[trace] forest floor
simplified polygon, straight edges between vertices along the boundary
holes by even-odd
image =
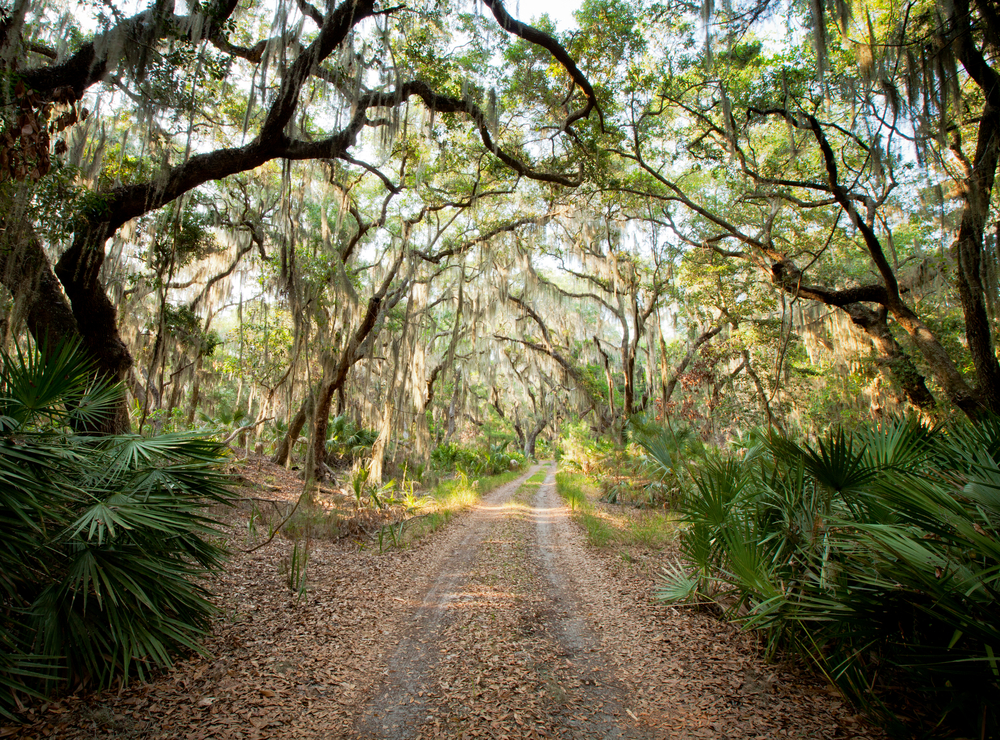
[[[234,523],[232,564],[213,586],[224,611],[207,646],[213,658],[191,657],[147,682],[97,694],[73,694],[29,709],[25,725],[0,727],[0,737],[249,739],[259,738],[669,738],[880,738],[820,680],[791,665],[764,663],[749,636],[705,613],[666,606],[651,599],[660,565],[677,555],[669,549],[592,547],[554,489],[554,465],[542,465],[485,496],[480,504],[410,548],[383,553],[353,537],[310,543],[307,593],[301,598],[286,585],[291,542],[279,536],[266,546],[248,553],[246,520]],[[243,475],[260,486],[251,496],[287,503],[297,498],[301,485],[293,475],[258,459]],[[544,472],[544,482],[526,483],[530,474]]]

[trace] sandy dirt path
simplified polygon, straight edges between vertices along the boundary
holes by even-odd
[[[489,495],[450,541],[440,543],[440,562],[432,565],[426,588],[390,661],[384,680],[370,703],[360,711],[357,728],[362,737],[409,738],[452,736],[503,736],[508,725],[520,734],[580,738],[610,738],[653,737],[628,707],[629,688],[613,676],[602,654],[600,641],[585,618],[592,598],[574,572],[585,559],[577,538],[569,537],[571,525],[554,487],[554,466],[546,466],[542,484],[512,484]]]
[[[591,547],[554,489],[554,466],[546,464],[482,498],[482,502],[412,548],[380,554],[364,543],[312,541],[308,597],[298,598],[284,582],[292,542],[277,540],[266,548],[236,556],[214,586],[224,610],[207,645],[211,656],[192,656],[147,682],[94,694],[72,694],[27,708],[25,725],[0,726],[0,737],[130,740],[392,739],[469,738],[712,738],[736,740],[771,738],[879,738],[818,679],[789,664],[764,664],[748,635],[706,613],[668,607],[651,599],[659,567],[672,552]],[[525,485],[528,475],[544,470],[544,481]],[[260,472],[281,482],[280,473],[265,465]],[[294,500],[295,481],[288,477],[286,500]],[[233,534],[237,552],[242,539],[238,525]]]
[[[632,577],[624,562],[590,547],[554,487],[555,466],[546,466],[541,486],[515,483],[488,496],[461,527],[435,544],[436,556],[420,579],[410,615],[403,615],[404,632],[366,703],[359,705],[354,729],[360,737],[387,739],[556,737],[575,738],[822,738],[874,736],[824,687],[779,667],[762,665],[736,630],[707,616],[670,609],[649,600],[650,582]]]

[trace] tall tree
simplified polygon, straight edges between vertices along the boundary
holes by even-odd
[[[717,257],[743,261],[788,296],[819,302],[843,312],[867,334],[898,386],[914,406],[930,410],[938,392],[968,415],[1000,410],[995,317],[988,314],[997,288],[985,267],[996,248],[986,226],[995,210],[993,187],[1000,149],[1000,78],[996,67],[998,30],[996,9],[985,1],[956,3],[943,12],[936,3],[855,5],[853,20],[845,3],[838,19],[827,17],[824,3],[813,3],[813,49],[769,51],[752,33],[758,14],[746,15],[739,6],[717,9],[711,26],[731,35],[710,43],[714,58],[698,53],[671,59],[651,96],[636,88],[622,122],[625,135],[616,150],[634,166],[622,190],[648,194],[660,214],[693,249],[711,250]],[[929,260],[935,250],[916,239],[895,238],[913,230],[906,213],[924,188],[920,175],[929,170],[935,177],[950,172],[958,195],[957,231],[943,269],[953,276],[960,303],[966,350],[943,335],[937,314],[948,309],[949,296],[920,300],[923,288],[910,266]],[[963,142],[975,140],[975,155],[968,157]],[[960,166],[948,167],[949,154]],[[946,224],[937,237],[947,239]]]
[[[102,279],[110,240],[134,219],[165,207],[194,190],[273,161],[337,160],[357,174],[377,178],[391,194],[407,186],[363,160],[362,134],[373,132],[389,145],[401,127],[411,125],[407,112],[413,104],[476,137],[484,167],[506,172],[512,179],[573,187],[581,181],[573,158],[581,151],[575,132],[598,106],[595,91],[562,45],[551,35],[512,18],[499,0],[487,0],[494,29],[545,52],[558,65],[571,91],[561,107],[524,120],[518,116],[531,109],[530,101],[509,99],[519,119],[551,141],[550,156],[536,158],[537,148],[525,145],[520,127],[501,126],[495,98],[469,70],[456,63],[454,51],[445,49],[436,65],[420,57],[410,32],[426,33],[427,23],[444,17],[441,7],[380,6],[375,0],[349,0],[320,9],[306,2],[278,4],[271,37],[250,37],[261,24],[262,5],[237,18],[235,0],[221,0],[203,5],[194,2],[186,15],[177,14],[173,2],[160,2],[128,18],[118,12],[94,38],[61,52],[41,10],[36,17],[24,2],[3,22],[2,59],[8,107],[1,163],[8,168],[0,206],[4,243],[0,253],[0,279],[21,305],[30,330],[37,338],[79,335],[105,375],[124,380],[133,358],[121,335],[117,312]],[[82,118],[85,97],[95,90],[120,91],[119,101],[132,98],[156,135],[157,164],[135,169],[124,178],[87,185],[65,209],[72,220],[64,243],[47,240],[38,223],[40,184],[51,174],[50,135]],[[212,97],[224,80],[237,80],[241,94]],[[182,135],[158,128],[163,116],[175,115]],[[108,426],[119,430],[129,424],[123,407]]]

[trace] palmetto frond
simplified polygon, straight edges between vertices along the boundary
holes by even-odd
[[[27,350],[16,344],[13,355],[0,350],[0,416],[7,418],[3,426],[8,432],[15,428],[23,431],[41,424],[52,426],[66,425],[78,428],[90,426],[109,412],[120,396],[120,388],[95,381],[92,363],[85,359],[77,342],[65,342],[51,349]]]
[[[995,419],[945,430],[928,428],[913,419],[897,419],[860,432],[832,431],[813,448],[773,434],[766,438],[767,457],[714,461],[700,469],[684,506],[683,550],[700,575],[696,583],[701,590],[727,590],[736,600],[731,610],[751,628],[762,630],[771,648],[782,642],[805,653],[853,699],[875,711],[885,711],[869,690],[888,669],[914,673],[922,688],[943,707],[966,703],[985,723],[997,722],[1000,701],[1000,527],[1000,424]],[[660,597],[694,600],[680,569],[667,575]]]
[[[0,523],[5,535],[0,541],[0,639],[4,649],[0,670],[0,713],[11,714],[14,693],[44,691],[57,678],[89,679],[106,685],[113,677],[167,665],[178,649],[197,649],[214,611],[202,579],[205,573],[223,562],[216,524],[206,507],[231,500],[230,480],[218,470],[226,449],[220,444],[184,433],[159,437],[78,435],[74,429],[91,427],[101,409],[109,408],[118,391],[92,383],[90,365],[73,346],[58,347],[43,360],[40,353],[19,350],[5,358],[0,382],[3,423],[0,427]]]

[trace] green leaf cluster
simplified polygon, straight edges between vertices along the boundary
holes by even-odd
[[[925,698],[926,724],[942,722],[965,733],[988,736],[997,729],[1000,692],[1000,618],[1000,420],[993,418],[974,425],[932,430],[915,419],[898,419],[852,433],[833,429],[811,446],[777,434],[761,434],[740,455],[709,460],[694,473],[694,486],[685,501],[682,549],[693,567],[666,572],[661,596],[667,600],[711,598],[746,626],[762,632],[771,651],[786,646],[808,657],[850,698],[891,725],[901,722],[892,707],[897,686],[916,686]]]
[[[114,405],[121,389],[92,384],[93,368],[76,347],[67,344],[45,353],[17,349],[13,355],[4,354],[0,380],[0,523],[4,532],[0,550],[0,715],[13,716],[18,694],[40,695],[65,681],[109,685],[115,677],[146,676],[153,668],[169,666],[176,651],[199,650],[215,608],[203,580],[207,572],[220,566],[225,553],[207,507],[232,500],[229,477],[220,470],[224,447],[189,433],[146,438],[133,435],[109,436],[81,434]]]

